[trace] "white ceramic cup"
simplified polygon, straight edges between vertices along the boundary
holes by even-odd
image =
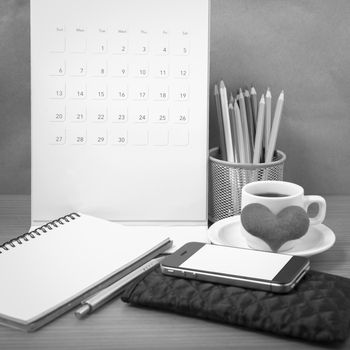
[[[311,203],[318,203],[318,214],[314,217],[310,218],[310,225],[314,225],[321,224],[324,220],[326,213],[326,202],[323,197],[315,195],[304,195],[304,189],[300,186],[293,183],[281,181],[259,181],[247,184],[242,189],[242,194],[241,209],[252,203],[258,203],[263,205],[270,209],[272,213],[276,215],[285,208],[291,206],[299,206],[306,211]],[[252,235],[246,231],[241,224],[241,232],[246,239],[248,244],[251,248],[260,250],[271,251],[271,249],[268,244],[261,239]],[[297,240],[291,240],[282,245],[279,251],[285,251],[292,248]],[[265,194],[267,193],[276,193],[286,195],[282,197],[265,197],[258,194]]]

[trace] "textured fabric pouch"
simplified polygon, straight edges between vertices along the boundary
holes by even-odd
[[[158,267],[127,289],[122,298],[126,302],[137,305],[145,306],[225,323],[247,327],[253,329],[272,332],[276,334],[299,338],[306,340],[326,343],[343,341],[347,337],[350,324],[350,279],[314,271],[309,271],[291,293],[281,294],[197,281],[163,275]]]

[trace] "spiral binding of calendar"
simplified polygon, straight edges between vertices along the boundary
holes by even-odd
[[[0,254],[4,253],[4,252],[16,247],[16,245],[20,245],[31,240],[36,238],[47,232],[52,230],[60,225],[64,225],[64,224],[76,219],[81,216],[77,213],[71,213],[67,215],[52,221],[46,224],[41,226],[34,230],[27,233],[21,235],[4,243],[4,244],[0,245]]]

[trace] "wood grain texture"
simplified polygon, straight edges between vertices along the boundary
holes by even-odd
[[[25,333],[0,326],[0,349],[31,349],[35,350],[46,349],[196,349],[281,349],[285,350],[294,349],[319,349],[318,344],[311,344],[291,339],[277,337],[270,334],[245,329],[153,310],[129,306],[118,300],[109,303],[85,320],[79,321],[69,312],[35,333]],[[326,196],[328,209],[325,223],[336,232],[337,240],[332,249],[311,259],[313,269],[341,275],[350,278],[350,196]],[[30,225],[30,196],[19,196],[4,195],[0,197],[0,243],[27,231]],[[350,340],[336,348],[345,349],[350,348]],[[25,286],[23,286],[23,294],[25,297]],[[1,266],[1,273],[6,273]],[[25,261],[22,265],[25,270]]]

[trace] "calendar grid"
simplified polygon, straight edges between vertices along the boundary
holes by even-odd
[[[80,26],[70,27],[63,25],[55,25],[50,36],[48,75],[50,89],[48,97],[49,145],[62,145],[125,145],[180,146],[184,147],[189,145],[190,108],[187,102],[190,97],[190,33],[186,30],[171,33],[167,30],[160,30],[154,33],[141,28],[132,34],[126,28],[110,29],[101,26],[93,29]]]

